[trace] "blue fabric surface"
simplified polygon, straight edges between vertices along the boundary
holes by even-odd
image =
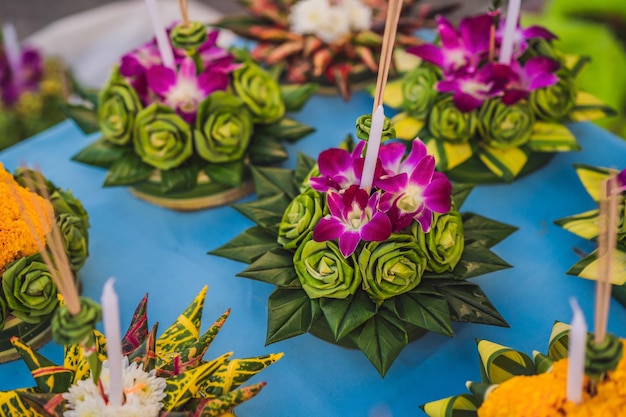
[[[564,274],[577,261],[574,246],[589,252],[593,245],[555,226],[553,220],[593,208],[594,204],[579,182],[571,164],[583,163],[621,168],[626,165],[626,142],[590,124],[571,125],[584,151],[557,155],[549,166],[510,185],[476,187],[461,211],[471,211],[521,228],[493,250],[515,267],[475,279],[512,327],[502,328],[469,324],[455,324],[455,338],[429,334],[406,347],[383,380],[360,351],[347,350],[305,335],[265,347],[267,297],[274,287],[235,276],[245,265],[205,254],[223,244],[252,224],[229,206],[192,213],[177,213],[137,200],[124,188],[101,188],[106,171],[70,161],[70,157],[98,136],[84,137],[71,122],[65,122],[48,131],[1,153],[0,159],[11,171],[23,161],[39,164],[45,175],[59,186],[71,189],[87,208],[91,221],[90,257],[82,271],[85,294],[98,300],[104,281],[113,275],[120,298],[122,326],[126,328],[135,307],[145,293],[149,293],[148,316],[151,324],[159,320],[162,329],[172,322],[205,284],[209,286],[203,325],[204,330],[225,310],[231,306],[232,314],[206,355],[211,358],[232,350],[237,358],[284,351],[284,358],[254,378],[252,382],[268,381],[267,387],[253,400],[237,408],[238,417],[294,417],[421,416],[420,404],[464,391],[464,381],[480,379],[474,339],[483,338],[530,353],[534,349],[545,352],[553,320],[571,321],[568,297],[576,296],[588,320],[592,322],[594,283]],[[355,118],[371,111],[371,97],[358,92],[348,104],[335,97],[314,97],[295,118],[315,126],[318,131],[290,148],[291,158],[286,165],[293,166],[298,149],[314,156],[326,148],[337,145],[348,133],[353,133]],[[26,366],[20,361],[0,365],[0,390],[34,385]],[[608,330],[626,337],[626,309],[612,300]],[[50,342],[40,352],[54,360],[61,361],[62,349]]]

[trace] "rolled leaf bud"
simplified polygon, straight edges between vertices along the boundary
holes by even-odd
[[[608,371],[615,370],[623,355],[623,344],[614,334],[607,334],[603,342],[598,344],[594,341],[594,335],[588,333],[585,358],[585,373],[590,376],[597,379]]]
[[[233,72],[233,80],[232,85],[236,93],[245,103],[252,114],[253,120],[256,123],[269,124],[277,121],[282,118],[285,112],[285,106],[280,88],[278,84],[267,72],[257,65],[247,62]]]
[[[438,95],[437,91],[434,87],[438,80],[437,74],[433,69],[428,66],[422,65],[412,70],[403,78],[402,87],[403,101],[402,106],[406,111],[419,119],[425,119],[430,111]]]
[[[447,95],[437,100],[432,107],[428,120],[428,127],[431,134],[438,139],[454,143],[461,143],[466,142],[474,136],[478,125],[478,121],[475,111],[469,112],[463,112],[456,107],[451,96]]]
[[[359,139],[367,141],[369,138],[372,120],[372,114],[367,114],[361,116],[357,118],[356,123],[356,134]],[[385,117],[381,139],[383,141],[396,137],[396,133],[393,124],[389,118]]]
[[[321,194],[311,189],[295,197],[284,212],[279,228],[278,235],[278,241],[285,249],[293,249],[310,233],[323,215],[324,204]]]
[[[136,115],[142,107],[139,97],[133,87],[119,74],[119,70],[116,68],[104,89],[99,93],[98,112],[98,121],[103,137],[109,141],[117,145],[124,145],[130,142],[133,132]]]
[[[559,79],[557,83],[551,86],[532,91],[529,98],[530,105],[535,114],[538,119],[549,121],[560,121],[569,114],[575,104],[578,90],[574,79],[565,68],[556,72]]]
[[[412,224],[412,232],[415,236],[419,246],[426,258],[426,269],[437,273],[441,273],[454,270],[463,253],[464,243],[463,222],[460,213],[456,211],[452,211],[442,215],[435,213],[431,230],[425,234],[417,223]]]
[[[479,120],[480,118],[479,130],[482,140],[489,145],[496,148],[504,149],[521,146],[529,141],[532,134],[532,130],[535,120],[533,113],[529,105],[525,102],[519,102],[513,105],[507,105],[503,103],[498,99],[492,99],[485,103],[481,108],[479,112]]]
[[[54,342],[63,345],[84,343],[92,334],[96,324],[101,320],[101,308],[99,304],[88,298],[84,297],[80,297],[80,311],[77,315],[72,316],[66,305],[60,306],[56,311],[52,319],[52,334]]]
[[[191,21],[186,24],[180,23],[173,28],[170,34],[170,38],[174,47],[177,48],[181,48],[190,51],[197,50],[203,43],[207,41],[207,29],[203,23],[195,21]]]

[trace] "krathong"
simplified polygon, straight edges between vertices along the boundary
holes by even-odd
[[[533,416],[569,416],[622,415],[626,402],[626,361],[623,356],[624,341],[607,334],[606,343],[601,347],[590,349],[592,336],[588,338],[583,394],[580,404],[569,401],[566,395],[566,386],[568,370],[568,347],[570,326],[558,321],[553,327],[549,342],[547,355],[535,351],[532,358],[523,352],[485,340],[479,340],[477,344],[480,361],[482,382],[467,382],[466,386],[471,393],[462,394],[427,403],[421,407],[429,417],[488,417],[505,416],[510,417]],[[590,392],[594,378],[598,381],[595,385],[597,393]]]
[[[314,82],[324,86],[336,87],[345,100],[349,99],[354,84],[375,79],[378,69],[379,53],[382,42],[384,26],[389,4],[384,0],[238,0],[249,14],[238,16],[227,16],[217,22],[215,26],[231,30],[243,38],[256,41],[251,53],[253,58],[267,66],[284,64],[283,79],[288,83]],[[452,10],[453,6],[418,5],[419,0],[404,0],[402,17],[399,23],[396,41],[396,51],[399,55],[407,48],[423,42],[415,36],[415,30],[432,22],[432,16]]]
[[[497,57],[501,52],[504,24],[503,16],[497,10],[485,14],[463,18],[457,28],[444,17],[437,17],[438,39],[437,43],[419,45],[409,48],[408,52],[422,58],[421,64],[404,74],[403,79],[390,83],[385,94],[385,103],[402,111],[394,117],[399,138],[410,140],[419,135],[437,160],[437,168],[454,180],[477,183],[511,181],[544,165],[555,152],[575,151],[580,149],[575,137],[566,127],[566,123],[592,120],[614,115],[614,111],[589,94],[576,88],[575,79],[588,62],[588,58],[565,55],[559,52],[556,36],[546,29],[538,26],[523,28],[518,25],[514,33],[513,54],[510,62],[500,62]]]
[[[601,196],[602,182],[608,179],[613,175],[617,175],[617,180],[619,184],[618,209],[617,246],[613,255],[613,261],[615,265],[612,269],[610,280],[613,285],[613,296],[626,306],[626,276],[623,272],[626,268],[626,234],[625,213],[626,170],[620,171],[613,169],[582,164],[576,164],[574,168],[583,186],[594,202],[599,202]],[[555,221],[556,224],[584,239],[596,241],[599,235],[599,210],[596,208],[582,213],[566,217]],[[596,279],[599,270],[598,251],[594,249],[591,253],[587,254],[566,272],[569,274],[589,279]]]
[[[68,75],[64,65],[59,59],[48,57],[44,58],[41,52],[33,47],[19,45],[15,36],[13,26],[7,24],[4,28],[4,37],[0,51],[0,150],[8,147],[20,141],[44,130],[63,120],[65,116],[60,107],[70,94],[70,84]]]
[[[88,255],[88,216],[80,201],[68,190],[63,190],[46,179],[44,191],[30,187],[25,178],[31,171],[24,168],[17,169],[14,176],[0,164],[0,216],[2,223],[0,230],[0,268],[2,291],[0,295],[0,362],[15,359],[19,356],[10,343],[10,338],[19,335],[34,346],[39,347],[48,340],[51,320],[59,303],[57,296],[58,289],[51,272],[43,260],[39,245],[53,244],[46,239],[55,222],[60,232],[60,243],[69,260],[69,268],[78,280],[77,274],[84,264]],[[49,202],[43,198],[44,194],[50,197]],[[29,219],[36,219],[29,223]]]
[[[434,160],[420,140],[416,138],[408,151],[403,143],[389,140],[381,144],[372,187],[369,191],[359,187],[363,170],[365,141],[361,141],[354,147],[350,139],[339,148],[322,151],[317,161],[300,154],[295,170],[276,168],[254,168],[253,173],[259,201],[233,205],[236,209],[257,224],[210,253],[249,264],[240,276],[269,283],[278,287],[269,297],[267,343],[273,343],[308,332],[334,343],[360,349],[383,377],[405,345],[430,330],[452,336],[452,321],[507,325],[478,285],[469,282],[468,278],[511,267],[491,251],[491,247],[508,236],[515,228],[472,213],[459,213],[459,209],[472,187],[463,185],[452,186],[444,175],[434,171]],[[371,119],[368,114],[357,121],[358,137],[367,137]],[[394,138],[394,129],[387,119],[382,137]]]
[[[250,378],[281,358],[282,353],[242,359],[232,359],[232,351],[211,360],[205,360],[204,355],[229,315],[229,309],[201,335],[201,319],[206,292],[206,286],[172,325],[157,337],[157,323],[149,330],[147,316],[147,295],[138,305],[127,332],[122,341],[124,403],[118,407],[108,404],[109,370],[106,337],[97,331],[91,330],[95,345],[91,351],[80,344],[65,344],[64,364],[58,365],[34,351],[17,337],[12,340],[35,379],[36,387],[0,393],[0,408],[10,415],[26,415],[34,417],[140,416],[153,417],[231,416],[230,409],[254,397],[265,386],[264,382],[241,386]],[[99,374],[94,376],[93,357],[102,365]]]
[[[185,21],[168,29],[167,49],[173,54],[171,67],[161,56],[162,45],[153,40],[124,55],[114,68],[108,83],[100,92],[97,98],[91,97],[93,108],[89,113],[83,108],[73,107],[75,119],[89,130],[100,130],[103,136],[73,157],[76,161],[109,169],[103,186],[131,186],[134,193],[149,201],[176,209],[191,210],[225,203],[252,192],[248,171],[251,165],[269,165],[285,160],[288,156],[282,141],[295,141],[312,132],[312,128],[286,116],[285,112],[299,109],[316,89],[314,85],[281,86],[271,75],[260,67],[243,51],[227,51],[216,45],[218,33],[197,22]]]

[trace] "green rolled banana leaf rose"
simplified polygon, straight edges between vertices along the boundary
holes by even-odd
[[[260,67],[249,61],[233,72],[233,80],[232,85],[236,93],[245,103],[252,114],[253,121],[256,123],[267,124],[275,122],[284,116],[285,112],[285,106],[279,84],[265,71]]]
[[[372,114],[367,114],[361,116],[357,118],[356,123],[356,133],[358,138],[367,141],[369,138],[372,120]],[[392,138],[396,137],[395,129],[389,118],[385,117],[383,125],[383,129],[381,139],[381,141],[385,141]]]
[[[318,192],[310,189],[294,198],[285,211],[279,226],[278,237],[278,242],[286,249],[293,249],[312,231],[314,227],[323,215],[324,205],[322,195]]]
[[[252,117],[245,104],[241,99],[228,92],[216,91],[209,95],[199,106],[194,137],[195,148],[200,156],[207,161],[217,163],[240,160],[246,153],[253,129]]]
[[[103,137],[109,141],[117,145],[124,145],[128,143],[133,135],[136,114],[142,107],[140,100],[132,86],[120,75],[118,69],[115,69],[108,83],[100,93],[97,111],[98,121]]]
[[[434,103],[428,119],[428,126],[431,133],[435,138],[447,141],[453,143],[462,143],[466,142],[475,135],[478,125],[478,121],[475,111],[469,112],[463,112],[456,107],[451,96],[447,95],[441,97]]]
[[[405,75],[402,82],[402,93],[403,99],[402,108],[406,109],[410,114],[420,119],[425,119],[432,107],[438,95],[435,85],[439,79],[434,69],[430,68],[425,64],[414,69]]]
[[[170,37],[172,44],[175,48],[181,48],[187,50],[195,50],[203,44],[208,38],[206,26],[199,21],[190,21],[186,23],[181,23],[175,26],[170,33]]]
[[[438,273],[442,273],[448,271],[453,271],[460,259],[464,249],[464,241],[463,222],[460,213],[456,211],[450,211],[449,213],[442,215],[435,213],[431,229],[429,233],[424,233],[418,225],[412,225],[412,231],[422,252],[426,258],[426,270]]]
[[[70,214],[64,213],[59,215],[57,222],[61,233],[72,271],[78,271],[84,264],[88,255],[88,242],[85,228],[82,220],[80,217]]]
[[[191,128],[172,108],[158,103],[155,103],[137,113],[133,141],[135,151],[145,163],[158,169],[167,170],[177,167],[190,157],[193,152]]]
[[[398,234],[394,234],[387,241],[377,242],[369,242],[365,245],[358,258],[358,264],[363,276],[363,288],[372,300],[380,302],[411,290],[419,284],[426,267],[426,258],[421,252],[413,236]]]
[[[355,256],[344,258],[336,244],[331,241],[319,242],[313,241],[310,233],[304,243],[298,246],[293,258],[295,270],[303,289],[309,297],[314,299],[322,297],[344,299],[356,292],[361,282],[361,275],[359,269],[355,267]]]
[[[11,309],[13,315],[28,323],[37,323],[53,312],[58,303],[57,294],[57,288],[46,265],[42,262],[39,253],[31,256],[22,258],[8,266],[2,277],[2,286],[6,300],[7,307]]]
[[[57,215],[64,214],[68,214],[76,216],[80,218],[82,222],[84,232],[90,226],[87,212],[81,202],[68,190],[57,189],[50,194],[50,201],[53,206],[54,210]]]
[[[504,149],[521,146],[530,140],[535,119],[530,105],[524,101],[519,102],[513,105],[507,105],[498,99],[492,99],[483,104],[479,111],[479,130],[482,140],[489,145],[496,148]]]
[[[97,322],[101,320],[102,311],[100,305],[94,301],[86,297],[80,297],[80,302],[81,310],[77,315],[73,316],[65,305],[61,306],[56,310],[51,323],[54,342],[63,345],[84,343],[88,338],[93,336],[93,330]]]
[[[555,74],[559,77],[557,83],[549,87],[538,89],[530,93],[529,101],[532,109],[536,114],[538,119],[557,122],[561,120],[570,113],[575,104],[578,92],[575,80],[571,75],[569,71],[561,70]]]

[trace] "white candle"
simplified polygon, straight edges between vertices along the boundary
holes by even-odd
[[[164,66],[171,69],[175,69],[174,54],[165,29],[161,22],[161,21],[156,0],[146,0],[146,3],[150,17],[162,61]]]
[[[360,186],[367,191],[371,190],[380,145],[385,117],[383,106],[379,105],[372,117],[369,138],[368,136],[367,148],[364,165]]]
[[[510,64],[513,52],[517,29],[517,24],[520,12],[521,4],[521,0],[509,0],[505,23],[504,33],[502,39],[501,47],[500,51],[499,62],[503,64]]]
[[[122,405],[123,393],[122,370],[122,354],[119,309],[118,297],[113,287],[114,282],[114,278],[110,278],[104,285],[102,293],[101,301],[103,316],[103,322],[107,345],[107,354],[110,373],[109,390],[109,404],[112,406],[118,406]]]
[[[2,30],[4,47],[7,58],[14,80],[20,77],[21,57],[21,50],[20,46],[14,25],[11,23],[4,23]]]
[[[569,334],[569,352],[568,363],[567,386],[567,399],[576,404],[580,403],[582,396],[584,371],[585,367],[585,354],[587,338],[587,325],[583,313],[578,304],[575,298],[571,298],[570,302],[573,312],[573,317]]]

